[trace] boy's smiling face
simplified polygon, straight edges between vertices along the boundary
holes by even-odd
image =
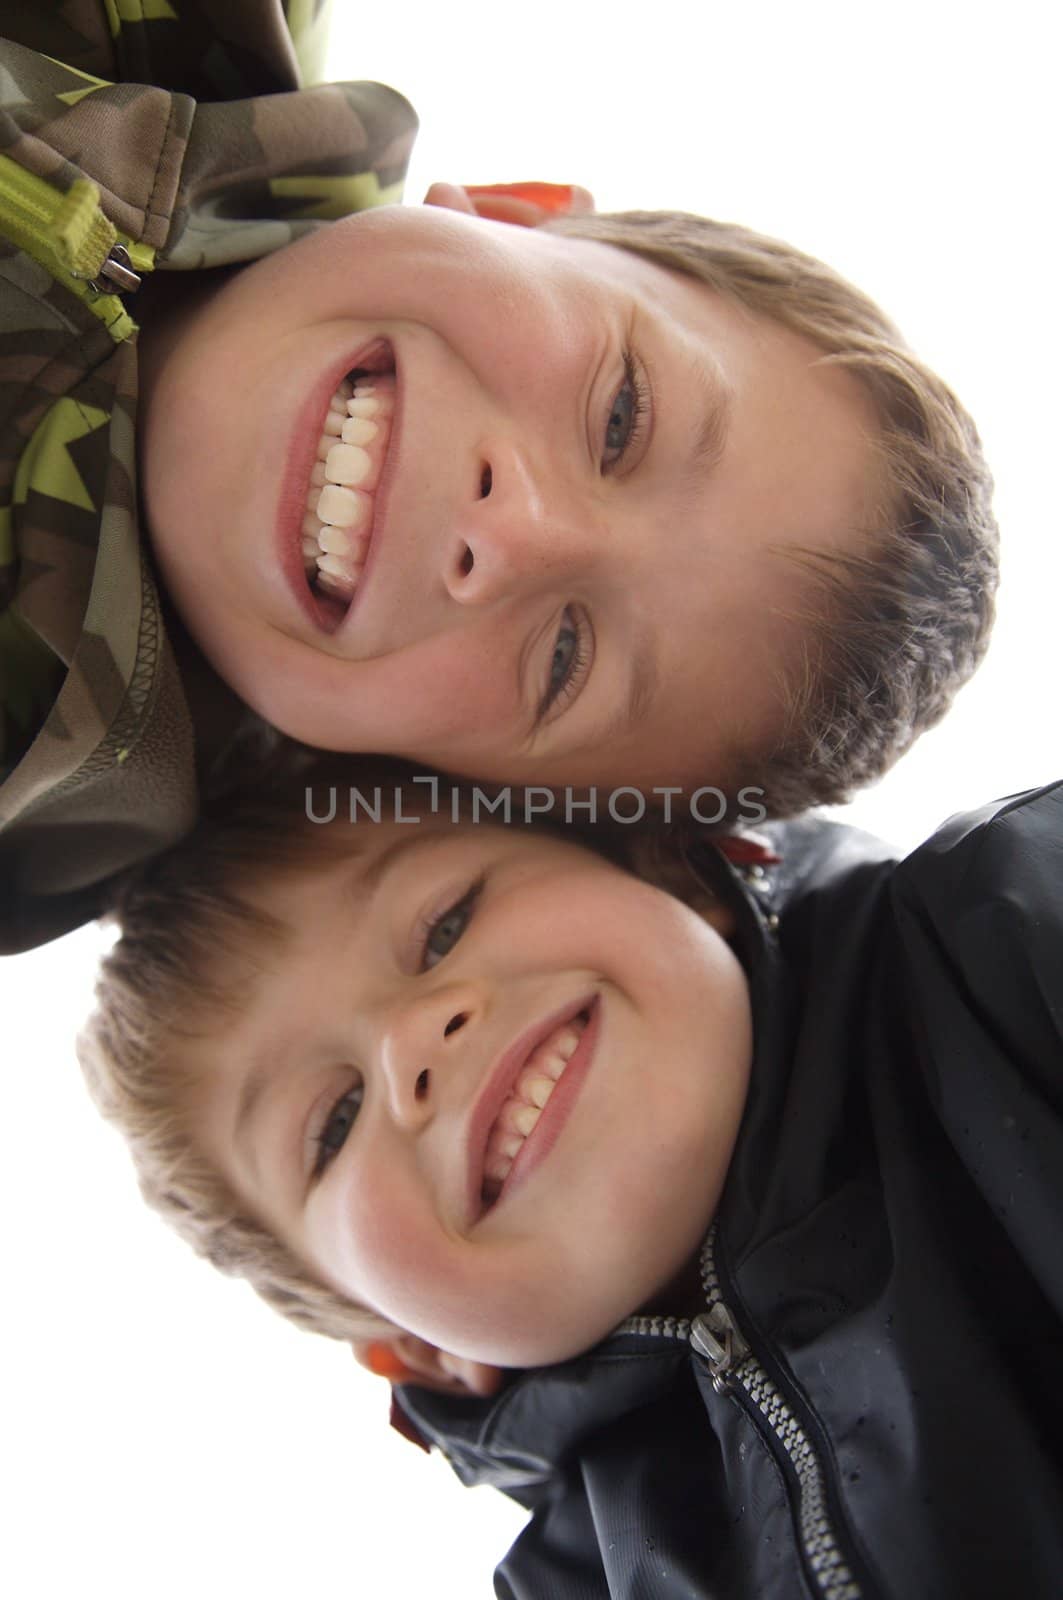
[[[859,549],[873,520],[877,489],[872,406],[857,381],[804,339],[729,302],[700,283],[610,246],[428,209],[395,207],[342,220],[248,268],[145,343],[141,467],[148,519],[161,570],[192,634],[215,667],[252,706],[285,731],[321,748],[399,753],[492,780],[579,784],[724,782],[733,749],[768,741],[781,720],[779,670],[799,655],[806,593],[786,548]],[[371,506],[369,547],[350,607],[315,600],[303,572],[300,525],[329,400],[346,373],[364,362],[395,370],[395,409]]]
[[[685,906],[584,849],[545,834],[425,819],[420,825],[363,824],[353,853],[339,836],[330,862],[269,880],[252,896],[291,930],[283,950],[256,953],[257,982],[235,1025],[212,1037],[195,1116],[206,1151],[255,1215],[331,1285],[441,1349],[482,1362],[520,1366],[560,1360],[590,1346],[668,1283],[696,1252],[720,1194],[744,1103],[751,1053],[751,1024],[745,976],[720,931]]]

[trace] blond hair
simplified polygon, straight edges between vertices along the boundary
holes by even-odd
[[[946,385],[908,349],[897,329],[873,301],[824,264],[784,243],[736,226],[681,212],[631,212],[556,219],[549,231],[610,244],[697,279],[744,306],[815,342],[828,359],[858,375],[877,409],[881,431],[877,446],[885,470],[888,519],[864,555],[847,555],[808,550],[796,556],[814,581],[815,602],[802,619],[807,624],[803,654],[787,675],[785,724],[771,749],[739,752],[729,779],[734,792],[746,783],[763,787],[770,814],[783,817],[815,804],[837,803],[887,770],[922,733],[940,719],[985,654],[993,618],[998,572],[998,531],[991,507],[992,483],[973,421]]]
[[[78,1041],[78,1054],[92,1098],[126,1138],[143,1198],[200,1254],[225,1273],[246,1279],[271,1307],[304,1329],[342,1340],[383,1338],[395,1331],[387,1319],[326,1287],[287,1247],[251,1215],[199,1146],[190,1108],[197,1083],[209,1069],[210,1038],[238,1014],[261,976],[254,952],[283,950],[290,930],[246,896],[247,887],[265,872],[284,875],[323,858],[327,835],[329,851],[357,849],[357,830],[345,830],[341,846],[333,829],[316,828],[306,820],[301,779],[240,799],[201,823],[174,849],[128,874],[113,891],[110,912],[119,922],[120,937],[100,966],[95,1007]]]

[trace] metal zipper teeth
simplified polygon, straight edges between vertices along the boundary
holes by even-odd
[[[749,1405],[785,1452],[798,1483],[797,1531],[803,1554],[824,1600],[863,1600],[863,1592],[845,1562],[828,1513],[824,1473],[809,1436],[769,1375],[755,1358],[721,1297],[715,1261],[716,1224],[712,1226],[703,1248],[699,1267],[708,1310],[691,1320],[668,1317],[637,1316],[626,1319],[615,1332],[664,1337],[688,1341],[707,1361],[718,1393],[741,1391]]]

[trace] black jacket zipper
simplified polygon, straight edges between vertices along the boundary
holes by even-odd
[[[712,1226],[703,1248],[700,1265],[707,1310],[691,1320],[641,1316],[629,1318],[615,1331],[687,1340],[708,1364],[716,1392],[729,1394],[740,1404],[791,1470],[783,1475],[788,1483],[796,1483],[796,1505],[792,1504],[795,1531],[807,1568],[823,1600],[864,1600],[864,1592],[849,1569],[829,1513],[825,1472],[807,1432],[763,1366],[757,1361],[722,1297],[715,1260],[716,1225]]]

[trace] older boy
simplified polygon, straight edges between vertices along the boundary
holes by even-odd
[[[366,1364],[399,1380],[402,1412],[468,1483],[492,1482],[535,1513],[495,1577],[498,1596],[581,1600],[775,1596],[853,1600],[1057,1595],[1063,1566],[1063,1268],[1063,1008],[1063,784],[954,819],[901,866],[867,837],[817,821],[779,826],[775,855],[741,868],[694,844],[687,905],[562,837],[424,816],[416,823],[308,824],[292,795],[247,807],[144,871],[118,906],[124,934],[107,962],[83,1057],[100,1105],[129,1135],[145,1194],[197,1248],[306,1328],[355,1341]]]
[[[842,795],[883,770],[946,706],[985,648],[996,574],[988,478],[970,421],[866,298],[800,253],[732,227],[673,215],[569,220],[532,234],[445,212],[380,210],[321,229],[315,219],[386,197],[400,177],[413,121],[405,101],[373,85],[198,108],[186,96],[213,86],[185,60],[179,93],[104,84],[12,45],[13,187],[55,178],[46,244],[13,223],[9,278],[22,303],[36,294],[33,334],[15,317],[16,433],[31,444],[15,463],[4,648],[7,724],[0,855],[7,949],[30,944],[93,913],[103,878],[182,832],[195,812],[194,725],[200,781],[238,713],[203,661],[284,733],[339,749],[381,748],[494,779],[552,783],[760,785],[775,814]],[[144,292],[137,382],[119,290],[152,268],[240,262],[267,257],[176,300],[168,272]],[[182,620],[164,618],[136,529],[130,430],[137,384],[142,501],[155,553]],[[151,155],[150,182],[111,173],[94,143],[102,126]],[[98,192],[75,184],[77,154],[91,144]],[[108,248],[117,227],[130,261]]]

